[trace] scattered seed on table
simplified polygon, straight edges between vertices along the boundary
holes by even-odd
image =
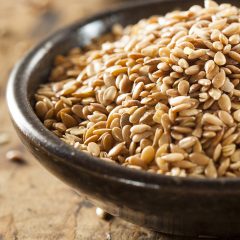
[[[7,160],[17,163],[21,164],[26,163],[26,161],[24,157],[23,153],[17,150],[9,150],[8,152],[7,150],[6,156]]]
[[[111,215],[103,210],[103,209],[97,207],[96,210],[96,215],[100,218],[106,220],[111,217]]]

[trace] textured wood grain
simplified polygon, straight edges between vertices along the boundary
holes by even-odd
[[[37,240],[93,240],[106,239],[119,240],[138,239],[143,240],[148,239],[153,240],[157,239],[161,240],[174,239],[147,230],[126,222],[118,218],[114,218],[109,222],[99,219],[95,214],[95,207],[68,187],[54,177],[39,165],[33,158],[24,148],[17,137],[11,125],[7,112],[6,104],[4,100],[6,81],[11,68],[22,55],[32,46],[47,35],[55,30],[87,15],[92,14],[97,11],[111,7],[119,3],[109,0],[50,0],[0,0],[0,110],[0,132],[7,132],[10,137],[10,143],[0,147],[0,239]],[[18,165],[6,159],[5,154],[10,149],[17,149],[22,151],[27,163],[22,165]]]

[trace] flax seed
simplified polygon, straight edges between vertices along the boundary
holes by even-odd
[[[82,51],[74,49],[64,56],[57,55],[48,82],[39,86],[35,95],[35,112],[45,126],[61,139],[76,149],[111,162],[117,163],[127,167],[171,176],[184,177],[189,176],[201,178],[232,177],[240,177],[240,156],[239,152],[240,136],[240,105],[238,101],[240,96],[240,70],[239,66],[240,58],[240,36],[239,9],[229,4],[218,4],[211,0],[205,0],[205,7],[195,6],[184,12],[174,12],[162,17],[155,16],[125,28],[119,25],[114,26],[111,33],[97,39]]]

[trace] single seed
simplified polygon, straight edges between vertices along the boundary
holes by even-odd
[[[38,101],[35,106],[35,110],[37,115],[42,119],[44,119],[45,116],[48,110],[48,108],[45,102],[42,101]]]
[[[223,53],[219,51],[219,52],[216,53],[214,57],[214,60],[217,65],[221,66],[226,64],[226,59]]]
[[[236,111],[233,113],[233,118],[238,122],[240,122],[240,109]]]
[[[165,155],[161,157],[161,159],[167,162],[175,162],[182,161],[184,159],[184,155],[180,153],[172,153]]]
[[[205,173],[208,178],[217,178],[217,171],[215,166],[212,160],[211,160],[205,170]]]
[[[232,126],[234,122],[234,121],[231,115],[226,111],[219,111],[218,114],[219,117],[222,122],[229,126]]]
[[[68,128],[72,127],[77,125],[77,121],[70,115],[66,113],[62,112],[61,115],[61,119],[65,126]]]
[[[223,94],[218,101],[218,104],[220,108],[221,109],[228,112],[231,110],[231,101],[228,95],[224,94]]]
[[[189,136],[191,137],[182,138],[184,139],[180,140],[178,144],[180,148],[185,149],[191,148],[195,143],[196,143],[197,139],[196,137]]]
[[[125,143],[123,142],[121,143],[120,143],[116,145],[109,151],[108,156],[110,157],[114,157],[118,155],[119,153],[120,155],[120,153],[124,148],[125,147]]]
[[[189,86],[190,88],[189,82],[185,80],[182,80],[178,85],[178,91],[180,94],[181,95],[187,95],[189,91]]]
[[[220,72],[216,74],[217,75],[213,78],[212,83],[215,88],[220,88],[224,85],[226,76],[225,72],[222,68]]]
[[[99,218],[104,219],[104,220],[109,218],[110,216],[110,214],[109,214],[102,209],[97,207],[96,210],[96,214]]]
[[[93,156],[98,157],[100,153],[100,148],[98,144],[94,142],[90,142],[89,144],[88,142],[88,147],[87,148],[88,152],[90,152]]]
[[[22,164],[26,163],[26,161],[22,153],[23,152],[21,152],[17,150],[9,150],[6,154],[6,158],[10,161],[12,161],[16,163]]]
[[[240,160],[240,149],[236,150],[231,156],[232,157],[230,157],[232,162],[239,162]]]
[[[207,113],[206,112],[203,116],[202,120],[203,124],[208,123],[208,124],[217,125],[221,126],[223,124],[221,120],[217,117],[212,114]]]
[[[153,147],[152,146],[148,146],[144,148],[141,154],[141,159],[147,164],[151,163],[154,159],[155,155],[155,151]]]
[[[152,128],[148,125],[144,124],[139,124],[141,125],[136,125],[131,128],[131,133],[133,134],[137,134],[142,133],[148,131],[152,130],[150,129]]]
[[[206,155],[198,152],[194,152],[196,153],[193,153],[189,155],[189,159],[193,162],[201,166],[206,165],[208,165],[210,160]]]
[[[112,86],[108,87],[104,92],[103,96],[103,100],[105,104],[106,105],[110,104],[116,99],[117,95],[117,91],[116,87]]]

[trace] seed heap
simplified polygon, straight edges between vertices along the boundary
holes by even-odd
[[[35,96],[36,100],[35,111],[45,126],[67,143],[80,150],[109,161],[118,163],[124,166],[172,176],[191,176],[203,178],[232,177],[240,176],[240,17],[240,9],[229,4],[221,4],[208,0],[204,7],[194,6],[187,11],[174,11],[163,17],[155,16],[128,27],[115,26],[109,42],[109,36],[103,37],[83,52],[78,49],[71,50],[68,56],[57,56],[50,78],[50,83],[40,86]]]

